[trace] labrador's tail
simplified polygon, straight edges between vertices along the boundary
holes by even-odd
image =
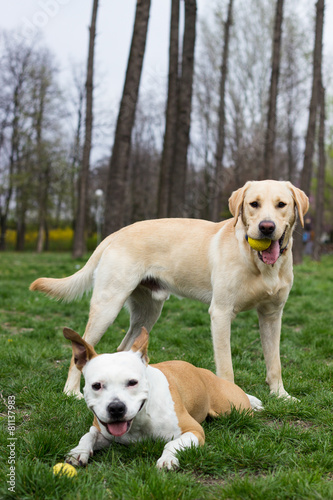
[[[28,287],[33,291],[40,291],[53,298],[62,299],[67,302],[71,302],[75,299],[79,298],[93,286],[93,276],[104,250],[109,246],[112,234],[110,236],[104,239],[96,249],[82,269],[70,276],[58,279],[54,278],[47,278],[43,277],[36,280]]]

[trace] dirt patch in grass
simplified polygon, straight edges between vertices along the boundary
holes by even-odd
[[[7,334],[14,335],[28,333],[34,331],[34,328],[20,328],[15,326],[8,322],[6,322],[1,324],[1,328],[3,328]]]
[[[311,422],[308,422],[300,420],[293,420],[286,422],[280,421],[276,421],[266,422],[265,425],[278,429],[282,428],[286,424],[292,427],[298,428],[306,430],[310,428],[315,427],[315,424]]]

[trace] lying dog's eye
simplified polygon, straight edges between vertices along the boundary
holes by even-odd
[[[251,201],[250,206],[254,208],[258,208],[259,207],[259,203],[255,201],[256,202],[252,202]]]
[[[92,384],[92,389],[96,391],[100,390],[101,388],[101,384],[99,383],[96,383]]]
[[[128,381],[127,385],[128,387],[132,387],[138,384],[138,381],[134,379],[132,379]]]
[[[278,204],[278,208],[282,208],[286,206],[286,203],[282,202],[279,202]]]

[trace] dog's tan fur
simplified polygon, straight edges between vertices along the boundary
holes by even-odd
[[[211,325],[217,373],[221,377],[233,382],[233,374],[230,344],[230,327],[232,319],[241,311],[256,308],[258,313],[261,338],[267,370],[267,381],[272,392],[282,396],[288,396],[282,384],[279,347],[282,311],[293,282],[292,261],[292,234],[296,221],[296,210],[302,224],[304,215],[308,209],[308,197],[290,183],[267,180],[247,183],[230,196],[229,205],[233,218],[219,223],[190,219],[168,219],[145,221],[128,226],[109,236],[99,245],[85,266],[73,276],[61,279],[40,278],[30,285],[32,290],[40,290],[53,297],[71,300],[83,294],[92,284],[95,273],[89,318],[84,337],[92,345],[96,345],[110,324],[114,321],[126,301],[131,313],[131,325],[119,348],[123,350],[130,349],[143,326],[150,330],[158,319],[164,302],[170,293],[199,300],[210,304]],[[260,260],[257,252],[250,247],[245,237],[256,239],[262,238],[259,228],[260,221],[274,221],[275,230],[271,237],[273,241],[282,240],[283,253],[273,265],[268,265]],[[78,393],[80,374],[72,364],[65,391]]]

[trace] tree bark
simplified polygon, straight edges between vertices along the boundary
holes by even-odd
[[[232,18],[233,0],[229,0],[228,12],[224,30],[224,40],[220,80],[219,103],[219,114],[218,133],[215,157],[215,167],[214,190],[212,204],[212,220],[217,222],[220,218],[221,210],[221,200],[223,180],[223,161],[225,145],[226,108],[225,99],[225,91],[227,78],[229,49],[230,30],[232,25]]]
[[[110,159],[108,171],[108,178],[105,201],[104,234],[105,236],[121,228],[124,223],[124,218],[126,194],[126,183],[129,163],[132,131],[134,122],[145,50],[148,24],[150,7],[150,0],[137,0],[136,14],[130,52],[122,98],[119,111],[112,154]]]
[[[272,66],[270,86],[269,103],[265,141],[264,157],[263,174],[263,178],[276,178],[277,174],[274,168],[274,150],[276,134],[277,108],[278,84],[280,69],[280,61],[283,14],[283,6],[284,0],[277,0],[276,5],[276,9],[274,31],[272,55]]]
[[[93,87],[94,65],[95,38],[96,34],[96,23],[98,7],[98,0],[94,0],[93,5],[89,39],[89,46],[87,67],[86,90],[86,104],[85,127],[85,137],[83,150],[82,163],[79,179],[78,201],[75,225],[73,248],[72,257],[77,258],[82,257],[86,250],[85,235],[87,208],[87,200],[90,160],[90,156],[92,140],[93,116]]]
[[[323,37],[324,9],[324,0],[318,0],[316,6],[315,41],[313,55],[313,76],[307,133],[303,164],[300,180],[300,187],[305,193],[310,194],[313,165],[313,159],[315,143],[315,139],[317,112],[319,99],[319,94],[321,82],[322,55]],[[295,234],[293,252],[295,264],[300,264],[303,259],[303,253],[302,230],[298,222]]]
[[[169,216],[174,217],[181,217],[186,215],[185,195],[186,185],[187,163],[187,155],[189,142],[191,113],[194,61],[195,38],[196,30],[196,13],[197,9],[196,0],[185,0],[185,25],[183,41],[182,62],[182,72],[179,87],[179,91],[177,121],[177,138],[173,165],[171,173],[171,179],[169,205]]]
[[[324,210],[324,198],[325,176],[326,157],[325,154],[325,89],[321,84],[320,93],[320,118],[318,140],[318,154],[319,162],[318,160],[317,183],[316,200],[315,211],[314,232],[315,236],[313,248],[313,259],[320,262],[321,246],[321,238],[323,226]]]
[[[36,91],[38,98],[38,105],[35,111],[35,122],[34,126],[36,133],[36,160],[38,172],[38,177],[39,181],[38,186],[39,191],[38,210],[38,224],[37,253],[41,253],[44,249],[46,223],[47,217],[47,211],[49,186],[50,162],[45,158],[44,145],[42,140],[44,116],[45,112],[45,103],[47,88],[49,84],[48,77],[42,65],[38,76],[39,80],[36,81]]]
[[[173,163],[177,129],[177,102],[179,79],[178,75],[179,53],[179,16],[180,0],[172,0],[170,27],[169,64],[168,89],[168,95],[166,113],[166,121],[163,148],[160,171],[157,213],[157,217],[167,217],[169,212],[170,175]]]

